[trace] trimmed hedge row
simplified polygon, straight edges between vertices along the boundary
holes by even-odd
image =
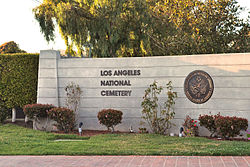
[[[39,54],[16,53],[18,54],[6,54],[0,55],[0,101],[6,108],[22,107],[27,104],[31,104],[36,103],[37,95],[38,68],[39,58]]]

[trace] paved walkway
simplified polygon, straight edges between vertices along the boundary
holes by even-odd
[[[215,156],[0,156],[0,167],[250,167],[250,156]]]

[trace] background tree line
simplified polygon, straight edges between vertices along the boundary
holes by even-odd
[[[26,53],[26,51],[20,49],[18,44],[13,41],[9,41],[11,42],[7,42],[1,45],[0,46],[0,54],[5,54],[20,53]]]
[[[132,0],[134,1],[126,0],[44,0],[42,4],[37,7],[33,10],[36,18],[47,41],[53,41],[54,37],[55,27],[58,26],[61,34],[67,46],[66,53],[80,56],[86,45],[92,47],[92,57],[118,57],[141,56],[170,55],[196,54],[217,53],[250,52],[249,43],[250,31],[249,20],[243,20],[238,17],[243,8],[238,6],[236,0]]]

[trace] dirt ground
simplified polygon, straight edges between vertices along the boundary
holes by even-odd
[[[105,130],[106,131],[102,130],[82,130],[82,136],[84,136],[88,137],[97,135],[106,134],[112,134],[112,133],[112,132]],[[114,134],[121,134],[130,133],[128,132],[124,132],[116,131],[114,132],[113,133]],[[74,134],[79,135],[78,131],[74,130],[76,131],[74,131],[67,134]],[[65,132],[59,131],[54,132],[52,133],[62,133],[62,134]]]
[[[103,134],[113,134],[109,131],[105,130],[84,130],[83,128],[82,132],[82,136],[88,136],[86,137],[93,136]],[[20,126],[27,128],[31,128],[32,130],[33,126],[33,122],[31,121],[30,121],[26,123],[25,124],[24,120],[16,120],[16,122],[14,123],[11,122],[11,120],[8,120],[4,123],[8,123]],[[74,134],[79,135],[78,131],[76,130],[74,131],[66,134]],[[128,133],[130,132],[125,132],[115,131],[114,133],[117,134]],[[62,134],[65,132],[60,131],[56,131],[51,133],[58,133]]]
[[[84,130],[83,128],[82,132],[82,136],[86,136],[87,137],[103,134],[112,134],[112,132],[105,130]],[[24,122],[24,120],[18,120],[14,123],[11,122],[11,120],[7,120],[6,123],[9,123],[28,128],[33,128],[33,123],[34,122],[30,121],[27,123]],[[250,142],[248,139],[242,137],[242,138],[240,137],[236,138],[224,139],[213,137],[205,137],[212,140],[222,141],[220,140],[242,141],[249,142]],[[130,132],[124,132],[117,131],[113,132],[113,134],[127,134]],[[74,134],[79,135],[78,131],[76,130],[67,134]],[[52,133],[59,133],[63,134],[65,132],[59,131],[54,132]]]

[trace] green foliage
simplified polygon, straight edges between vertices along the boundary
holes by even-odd
[[[250,139],[250,132],[249,131],[245,131],[247,132],[247,137],[249,141]]]
[[[1,98],[0,99],[0,124],[4,123],[4,122],[10,115],[11,114],[11,110],[7,108]]]
[[[122,0],[69,0],[65,1],[51,0],[46,0],[39,6],[34,9],[35,16],[47,41],[54,40],[55,23],[59,26],[60,32],[67,46],[67,53],[81,56],[83,49],[87,49],[82,46],[92,44],[93,53],[93,57],[109,57],[132,56],[163,55],[170,55],[212,53],[245,52],[249,52],[250,50],[248,43],[250,42],[249,33],[249,20],[244,21],[239,19],[239,15],[242,10],[237,4],[237,0],[185,0],[181,1],[177,0],[136,0],[132,1]],[[77,53],[72,49],[77,47]]]
[[[147,129],[145,127],[141,127],[140,129],[139,127],[139,133],[148,133]]]
[[[143,103],[142,101],[141,105],[143,109],[142,112],[143,116],[142,118],[146,120],[150,127],[153,133],[160,134],[165,134],[166,131],[171,128],[172,124],[171,121],[174,117],[175,113],[174,111],[174,107],[175,101],[177,97],[177,92],[173,92],[172,82],[170,81],[167,85],[166,87],[167,91],[167,100],[168,101],[164,102],[163,107],[158,101],[158,95],[162,93],[163,87],[158,87],[157,82],[155,81],[151,84],[149,88],[145,90],[145,94],[143,98]]]
[[[200,115],[198,119],[199,121],[200,126],[203,126],[208,129],[211,133],[210,137],[212,137],[216,131],[217,127],[216,129],[215,121],[217,118],[218,117],[221,115],[219,114],[215,115]]]
[[[5,107],[10,108],[18,107],[22,107],[27,104],[32,104],[36,102],[37,96],[37,90],[38,72],[38,68],[39,54],[18,54],[10,54],[0,55],[0,98],[3,103]]]
[[[193,121],[195,120],[193,119],[188,115],[187,115],[184,121],[183,128],[184,126],[184,132],[187,137],[196,136],[198,136],[198,130],[197,121]]]
[[[49,110],[48,113],[49,118],[50,118],[57,122],[58,123],[54,125],[59,129],[57,130],[61,130],[67,133],[71,131],[75,128],[76,124],[75,115],[74,111],[73,111],[69,109],[60,107],[56,107]]]
[[[110,129],[110,127],[113,133],[114,131],[114,127],[119,124],[121,123],[123,113],[121,111],[112,109],[104,109],[100,111],[97,116],[100,124],[105,125],[109,131]]]
[[[244,118],[235,117],[223,116],[222,117],[221,115],[216,118],[218,119],[215,119],[215,124],[217,129],[217,133],[223,137],[223,138],[234,137],[238,135],[239,135],[241,130],[247,130],[248,126],[248,120]]]
[[[239,135],[241,130],[247,130],[248,126],[248,121],[247,119],[234,116],[235,117],[223,116],[222,116],[219,114],[215,115],[210,115],[212,116],[204,115],[200,115],[199,119],[200,121],[200,125],[206,127],[212,133],[211,135],[212,137],[212,134],[216,133],[222,137],[225,138],[234,137],[238,135]]]
[[[73,47],[77,47],[77,55],[80,56],[84,48],[83,45],[91,43],[93,46],[93,55],[99,57],[116,57],[120,55],[125,56],[141,56],[145,54],[143,46],[144,44],[146,46],[149,41],[148,37],[144,34],[143,21],[147,19],[144,11],[147,10],[146,1],[142,0],[129,1],[123,0],[117,0],[107,1],[97,0],[81,1],[77,0],[65,1],[45,0],[41,5],[34,9],[35,17],[39,23],[41,29],[44,34],[47,41],[54,39],[54,32],[55,26],[53,21],[55,20],[59,27],[61,35],[64,39],[67,46],[67,53],[74,54]]]
[[[157,19],[152,19],[152,31],[148,32],[148,34],[153,42],[152,41],[153,54],[182,55],[194,54],[217,53],[242,52],[249,52],[250,50],[249,44],[250,40],[249,36],[250,28],[249,20],[242,21],[239,17],[239,13],[243,10],[237,4],[237,0],[185,0],[181,1],[177,0],[169,0],[165,1],[151,0],[153,2],[152,7],[152,16]]]
[[[17,44],[13,41],[9,41],[11,42],[7,42],[1,45],[0,46],[0,54],[4,54],[15,53],[26,53],[26,51],[20,49],[18,45],[19,44]]]
[[[40,117],[46,117],[48,116],[47,112],[51,109],[55,107],[54,106],[50,104],[28,104],[24,106],[23,109],[25,115],[29,117],[27,118],[34,119]]]
[[[7,108],[1,107],[0,108],[0,124],[4,123],[4,122],[10,114],[10,112]]]

